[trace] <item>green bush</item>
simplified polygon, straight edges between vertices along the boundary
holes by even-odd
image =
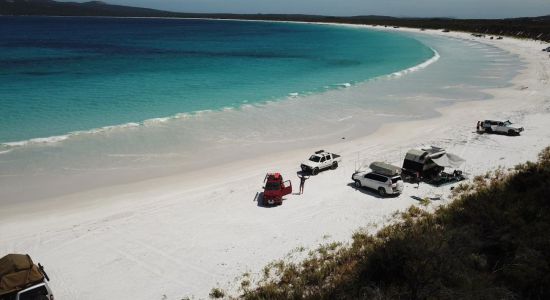
[[[538,162],[519,165],[508,175],[501,169],[478,178],[469,186],[461,186],[452,203],[431,213],[414,206],[401,215],[400,221],[382,229],[374,236],[361,231],[354,234],[351,245],[331,244],[322,246],[316,251],[311,252],[309,258],[298,264],[280,261],[266,267],[263,277],[254,289],[250,289],[250,282],[245,283],[247,288],[240,297],[246,299],[490,299],[550,299],[550,146],[540,154]]]
[[[209,297],[213,299],[219,299],[225,297],[225,293],[222,289],[218,288],[213,288],[209,294]]]

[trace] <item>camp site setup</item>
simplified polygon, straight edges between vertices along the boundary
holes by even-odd
[[[449,153],[443,148],[432,146],[428,146],[415,149],[412,149],[407,152],[403,163],[402,172],[403,178],[408,181],[417,181],[421,180],[428,183],[438,186],[447,183],[457,182],[465,179],[461,171],[457,169],[466,161],[457,155]],[[445,168],[453,168],[452,174],[444,172]]]
[[[41,264],[35,265],[30,256],[22,254],[8,254],[0,259],[0,300],[53,300],[54,296],[46,281],[50,280]]]

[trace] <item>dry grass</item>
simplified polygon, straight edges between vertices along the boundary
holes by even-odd
[[[540,153],[538,162],[519,165],[510,173],[500,169],[475,179],[470,185],[460,184],[454,190],[455,200],[448,206],[439,208],[433,214],[414,206],[401,214],[399,222],[383,228],[375,236],[361,231],[354,234],[352,243],[348,245],[336,243],[324,245],[314,251],[301,263],[274,262],[265,268],[262,278],[253,284],[249,278],[244,278],[241,287],[242,294],[237,298],[252,299],[407,299],[550,299],[550,208],[550,147]],[[227,297],[217,292],[211,296]]]

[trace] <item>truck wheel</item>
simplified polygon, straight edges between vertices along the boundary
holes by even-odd
[[[358,180],[354,180],[354,184],[356,188],[361,188],[362,186],[361,182]]]
[[[508,135],[513,136],[518,135],[520,134],[518,134],[513,130],[509,130],[508,133]]]
[[[317,168],[312,169],[311,175],[312,174],[313,175],[317,175],[319,172],[319,168],[315,167]]]
[[[333,170],[337,169],[338,165],[338,162],[334,162],[331,166],[332,171]]]
[[[384,197],[386,196],[386,192],[384,188],[380,187],[378,190],[380,196]]]

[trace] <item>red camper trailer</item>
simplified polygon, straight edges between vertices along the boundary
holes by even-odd
[[[263,200],[263,205],[281,205],[284,196],[292,193],[292,185],[290,180],[284,181],[282,175],[279,173],[268,173],[264,179],[265,187],[264,185]]]

